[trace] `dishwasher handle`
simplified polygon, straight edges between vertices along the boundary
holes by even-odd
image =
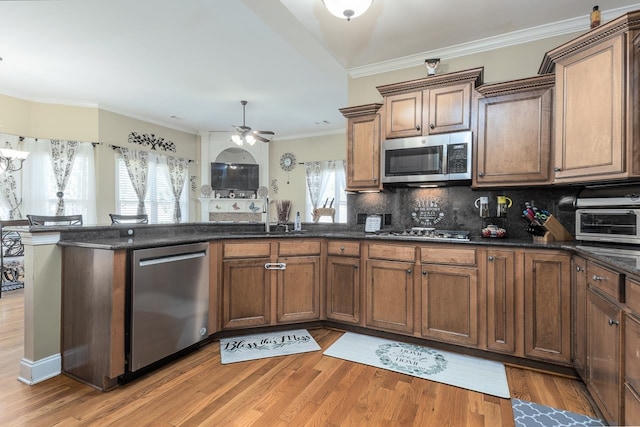
[[[152,265],[164,264],[173,262],[177,262],[192,259],[204,257],[206,256],[206,251],[198,251],[196,252],[186,253],[175,255],[164,256],[154,257],[142,259],[139,262],[139,266],[142,267]]]
[[[286,270],[286,263],[265,263],[264,268],[268,270]]]

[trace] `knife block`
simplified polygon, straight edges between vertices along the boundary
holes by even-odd
[[[543,224],[547,231],[544,236],[533,236],[533,241],[536,243],[548,243],[556,241],[570,241],[574,240],[573,235],[551,214]]]

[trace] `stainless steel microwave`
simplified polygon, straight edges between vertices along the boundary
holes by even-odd
[[[446,183],[452,181],[471,180],[472,131],[437,135],[386,140],[382,144],[381,160],[382,180],[383,184],[415,186],[432,183]]]
[[[595,241],[617,243],[623,243],[640,244],[640,209],[614,208],[595,208],[591,209],[576,209],[576,240],[582,240]]]

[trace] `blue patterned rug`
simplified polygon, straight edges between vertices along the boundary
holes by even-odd
[[[7,282],[9,283],[2,284],[1,288],[2,292],[6,292],[20,289],[24,288],[24,283],[20,282]]]
[[[561,427],[604,426],[608,425],[604,421],[586,416],[534,403],[512,398],[512,406],[513,410],[515,427]]]

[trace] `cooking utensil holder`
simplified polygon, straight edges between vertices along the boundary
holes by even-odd
[[[547,231],[543,236],[533,236],[533,241],[536,243],[547,243],[557,241],[570,241],[574,240],[573,235],[551,214],[547,219],[542,225]]]

